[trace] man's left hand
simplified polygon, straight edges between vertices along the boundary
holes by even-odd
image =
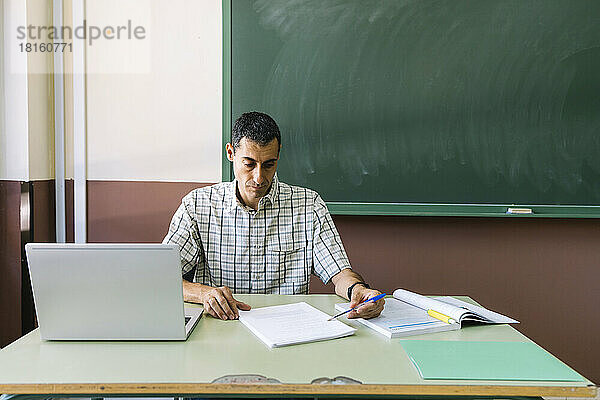
[[[369,302],[348,313],[347,318],[351,319],[354,318],[364,318],[366,319],[376,317],[381,313],[384,307],[385,301],[383,298],[373,302]],[[352,308],[363,302],[382,293],[377,290],[367,288],[361,285],[355,285],[352,291],[352,296],[350,304],[350,308]]]

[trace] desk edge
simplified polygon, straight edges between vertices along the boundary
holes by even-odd
[[[332,394],[363,395],[452,395],[487,396],[495,395],[508,396],[584,397],[595,397],[597,393],[597,387],[593,385],[576,387],[570,386],[520,386],[468,385],[376,385],[372,384],[352,385],[275,384],[252,384],[168,383],[145,384],[135,383],[109,383],[107,384],[0,384],[0,393],[19,394],[158,394],[178,395],[183,394],[255,394],[259,395],[278,394],[303,395],[328,395]]]

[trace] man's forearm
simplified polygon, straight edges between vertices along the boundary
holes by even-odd
[[[184,279],[183,282],[183,297],[185,302],[199,303],[203,302],[201,297],[203,289],[210,288],[209,286],[204,285],[197,283],[193,283],[188,281]]]
[[[350,286],[358,282],[364,282],[363,278],[357,273],[349,269],[344,269],[332,278],[335,288],[336,294],[349,300],[352,308],[367,300],[382,293],[375,289],[371,289],[361,285],[354,286],[351,292],[351,298],[348,298],[348,290]],[[359,317],[366,318],[371,318],[376,317],[380,314],[384,307],[385,299],[380,299],[375,302],[370,302],[361,306],[347,314],[347,318],[355,318]]]
[[[202,304],[205,311],[214,317],[225,320],[230,319],[238,319],[238,309],[245,310],[250,310],[250,305],[235,299],[230,289],[226,286],[214,287],[197,283],[193,283],[183,280],[183,293],[184,301]]]
[[[332,282],[334,283],[335,289],[336,294],[344,298],[348,298],[347,292],[349,287],[353,284],[357,282],[364,282],[363,278],[357,273],[350,269],[345,269],[332,278]]]

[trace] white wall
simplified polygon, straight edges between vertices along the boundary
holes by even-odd
[[[3,107],[0,111],[3,115],[2,122],[0,126],[0,180],[29,180],[28,126],[27,71],[27,55],[19,51],[16,33],[17,26],[27,24],[27,18],[26,3],[21,0],[4,0],[1,5],[3,12],[2,19],[3,23],[2,52],[2,72],[1,77],[3,85],[2,102]]]
[[[3,89],[1,93],[0,111],[2,115],[0,127],[0,179],[26,181],[52,179],[54,175],[54,139],[53,104],[52,55],[48,52],[21,52],[19,44],[26,44],[29,40],[17,38],[17,27],[32,25],[51,26],[51,0],[5,0],[2,4],[3,13],[2,62],[2,70],[1,77]]]
[[[86,17],[89,24],[118,24],[129,19],[146,27],[146,40],[142,43],[135,43],[137,53],[127,61],[127,47],[95,43],[87,48],[87,119],[88,179],[103,180],[131,180],[217,182],[221,180],[222,102],[222,13],[220,0],[127,0],[86,0]],[[1,83],[4,89],[0,106],[0,179],[23,180],[52,179],[54,175],[53,91],[51,73],[53,68],[50,54],[20,53],[15,33],[17,26],[30,24],[51,25],[51,0],[3,0],[4,28]],[[66,177],[73,178],[71,77],[66,75],[65,82]],[[70,21],[71,1],[65,0],[65,23]],[[65,68],[68,73],[72,64],[70,54],[65,53]]]
[[[53,56],[51,52],[31,51],[27,56],[28,75],[27,79],[28,99],[28,127],[29,137],[28,141],[29,153],[29,180],[45,180],[54,178],[54,111],[53,68]],[[27,25],[42,26],[52,26],[52,0],[27,0]],[[48,43],[50,40],[43,39],[29,41],[33,43]]]
[[[65,179],[73,179],[74,175],[73,166],[74,162],[73,145],[73,78],[72,74],[73,66],[73,55],[71,51],[66,51],[63,57],[64,81],[64,131],[65,135],[64,139],[65,149]],[[63,0],[63,25],[72,27],[72,0]],[[72,44],[72,40],[65,39],[64,42]]]
[[[221,0],[127,0],[86,0],[86,16],[88,23],[102,26],[125,23],[130,18],[134,24],[145,26],[146,39],[135,42],[114,44],[98,42],[86,47],[87,89],[87,171],[89,180],[130,180],[216,182],[221,181],[222,101],[222,19]],[[135,57],[127,56],[132,51]]]

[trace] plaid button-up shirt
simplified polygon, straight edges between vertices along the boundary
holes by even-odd
[[[235,293],[260,293],[307,294],[311,272],[315,274],[325,283],[342,270],[351,267],[334,224],[323,200],[317,193],[309,189],[288,185],[279,181],[275,175],[270,191],[260,200],[256,211],[241,204],[236,195],[236,180],[194,190],[184,197],[180,206],[174,215],[163,243],[177,244],[180,248],[182,273],[186,274],[195,269],[193,281],[212,286],[227,286]]]

